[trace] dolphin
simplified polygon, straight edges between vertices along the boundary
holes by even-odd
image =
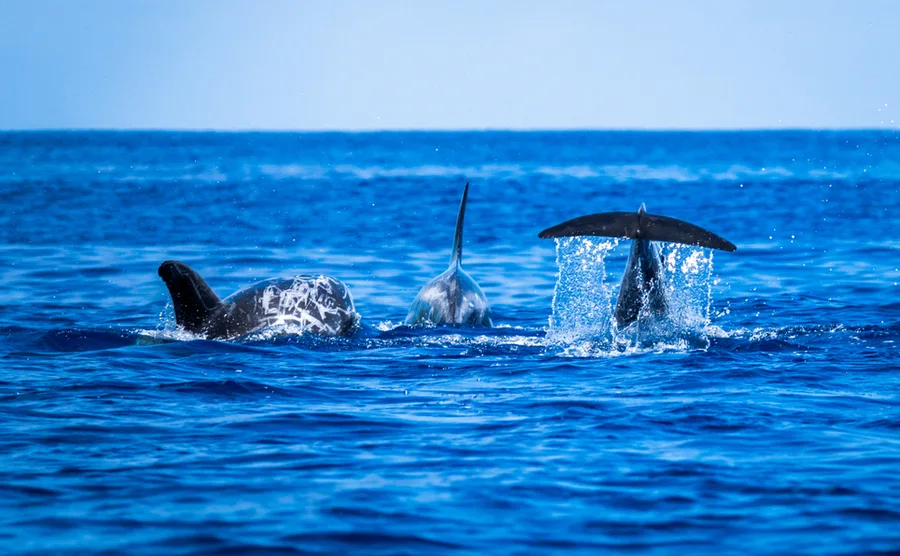
[[[326,336],[349,335],[356,327],[359,320],[350,291],[342,281],[323,275],[298,275],[291,278],[275,278],[252,285],[221,300],[198,273],[185,264],[177,261],[165,261],[159,266],[158,273],[165,283],[172,298],[177,324],[186,330],[213,339],[230,339],[250,333],[269,325],[284,324],[296,324],[305,332]]]
[[[492,327],[491,310],[484,294],[479,286],[462,268],[463,226],[469,183],[465,187],[459,209],[450,263],[448,269],[429,282],[419,291],[412,304],[404,323],[410,325],[424,323],[478,325]]]
[[[737,249],[734,244],[707,230],[687,222],[664,216],[649,214],[643,202],[637,212],[612,212],[593,214],[572,219],[538,233],[540,238],[554,238],[580,236],[599,236],[632,239],[632,244],[619,292],[615,309],[615,319],[620,329],[637,320],[645,306],[652,315],[662,316],[669,310],[664,285],[665,278],[657,242],[678,243],[732,252]]]

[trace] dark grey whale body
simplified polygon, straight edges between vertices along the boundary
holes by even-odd
[[[412,303],[405,321],[407,325],[426,323],[492,326],[491,310],[486,298],[480,287],[462,268],[462,250],[464,217],[469,186],[467,182],[460,204],[450,263],[448,269],[427,283],[420,291]]]
[[[735,251],[736,247],[730,242],[711,232],[693,224],[665,216],[648,214],[643,203],[637,213],[617,212],[601,213],[575,218],[540,232],[539,238],[553,238],[579,236],[599,236],[634,239],[621,283],[614,314],[618,326],[623,329],[636,320],[645,309],[651,314],[659,316],[666,314],[669,306],[665,290],[665,278],[658,247],[654,242],[658,241],[691,245],[727,251]]]
[[[295,324],[305,332],[326,336],[347,335],[355,329],[359,319],[349,289],[340,281],[324,275],[300,275],[290,278],[277,278],[257,283],[221,300],[198,273],[185,264],[177,261],[166,261],[159,266],[158,273],[165,283],[172,298],[177,324],[186,330],[213,339],[229,339],[253,332],[267,326],[282,324]]]

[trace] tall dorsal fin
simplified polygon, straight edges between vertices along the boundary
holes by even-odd
[[[165,261],[159,267],[158,274],[164,281],[172,298],[176,317],[176,323],[191,332],[200,332],[207,317],[223,303],[198,273],[185,264],[177,261]]]
[[[463,229],[464,225],[464,220],[469,183],[467,181],[460,205],[453,244],[450,266],[455,264],[460,265],[462,261]]]

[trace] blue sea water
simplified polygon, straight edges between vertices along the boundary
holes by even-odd
[[[0,552],[41,553],[556,553],[560,552],[857,554],[900,550],[900,141],[892,131],[788,132],[628,132],[302,133],[48,132],[0,135]],[[166,258],[188,262],[223,296],[263,278],[325,272],[349,284],[364,325],[350,338],[323,339],[276,327],[230,342],[205,340],[176,329],[170,298],[155,269]],[[736,243],[736,253],[665,247],[675,304],[671,321],[617,331],[610,318],[628,242],[595,238],[539,240],[540,229],[593,211],[636,210],[643,201],[650,211],[697,223]],[[492,303],[496,328],[406,327],[401,324],[418,289],[448,264],[459,196],[470,181],[463,263]]]

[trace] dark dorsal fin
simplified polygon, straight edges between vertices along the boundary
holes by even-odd
[[[165,283],[173,300],[177,324],[192,332],[201,332],[206,317],[221,305],[221,300],[202,278],[195,271],[185,264],[177,261],[166,261],[159,266],[158,273]]]
[[[469,188],[469,184],[467,181],[460,205],[458,215],[454,239],[451,258],[451,267],[455,264],[459,265],[462,261],[462,256],[463,234],[464,220],[467,198]]]
[[[650,240],[691,245],[727,251],[736,251],[735,245],[721,237],[694,224],[668,217],[646,213],[643,203],[638,212],[613,212],[593,214],[572,219],[540,232],[539,238],[552,238],[578,236],[598,236]]]

